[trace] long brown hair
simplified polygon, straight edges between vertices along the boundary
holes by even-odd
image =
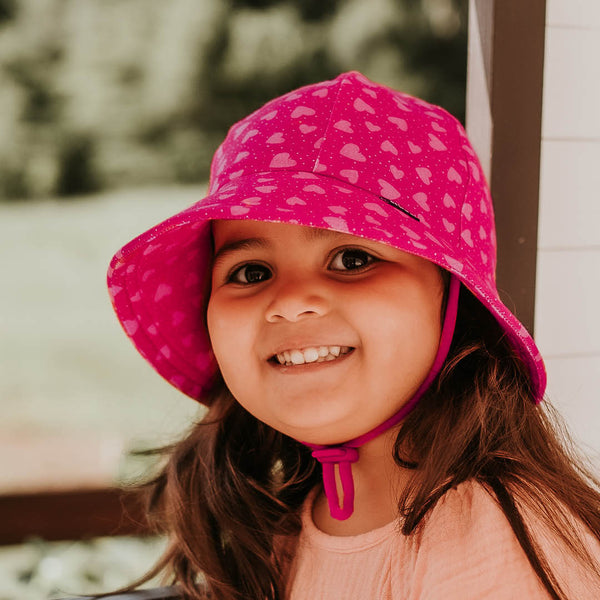
[[[400,426],[393,455],[400,466],[414,466],[414,476],[398,503],[403,535],[410,536],[419,530],[429,513],[448,490],[465,481],[478,481],[496,498],[535,572],[553,599],[567,598],[524,518],[524,509],[534,510],[553,533],[582,562],[600,576],[598,566],[570,525],[569,516],[577,518],[600,540],[600,484],[585,461],[577,455],[560,419],[548,401],[537,407],[533,403],[527,370],[490,313],[462,286],[455,333],[444,368],[418,404]],[[210,598],[218,600],[280,600],[284,598],[288,567],[301,526],[300,509],[309,491],[320,484],[320,469],[305,446],[261,423],[237,403],[219,373],[205,400],[210,407],[203,419],[193,426],[184,440],[162,451],[167,460],[160,474],[147,484],[149,512],[157,531],[168,533],[171,542],[157,565],[135,586],[163,571],[180,586],[186,599]]]

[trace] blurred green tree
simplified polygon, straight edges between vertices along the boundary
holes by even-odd
[[[0,115],[0,163],[6,165],[0,169],[0,196],[84,193],[105,185],[206,181],[212,155],[232,124],[270,99],[302,85],[334,77],[346,70],[359,70],[369,78],[442,105],[464,122],[467,42],[467,0],[211,0],[194,1],[122,0],[118,3],[45,1],[43,11],[37,9],[36,0],[0,0]],[[75,131],[86,131],[85,139],[68,137]]]
[[[9,21],[15,18],[17,13],[17,0],[0,0],[0,27],[5,21]]]

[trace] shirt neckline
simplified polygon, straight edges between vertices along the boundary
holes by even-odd
[[[378,528],[360,534],[349,536],[339,536],[328,534],[317,528],[312,517],[312,510],[319,488],[317,485],[308,495],[303,506],[302,513],[302,536],[309,540],[312,544],[331,551],[331,550],[344,553],[367,549],[385,542],[386,540],[394,535],[399,535],[400,526],[398,518]]]

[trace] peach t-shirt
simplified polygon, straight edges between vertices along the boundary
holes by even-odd
[[[303,509],[303,527],[292,566],[288,600],[521,600],[546,600],[550,597],[537,577],[503,513],[496,502],[480,484],[467,482],[447,492],[434,508],[419,537],[420,542],[399,532],[398,521],[360,535],[343,537],[328,535],[316,528],[311,517],[314,493],[310,495]],[[542,538],[540,542],[568,597],[580,600],[600,600],[600,583],[561,549],[554,546],[551,538]],[[600,561],[600,543],[587,533],[586,538],[593,555]]]

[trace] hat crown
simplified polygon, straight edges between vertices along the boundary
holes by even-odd
[[[216,151],[211,167],[209,194],[223,194],[224,199],[235,193],[241,179],[263,173],[255,189],[261,195],[274,184],[269,175],[278,171],[291,171],[306,179],[309,190],[319,190],[319,176],[339,181],[345,191],[352,188],[373,194],[372,218],[380,220],[394,210],[400,210],[409,216],[404,225],[406,234],[416,236],[411,228],[411,220],[424,223],[434,240],[443,238],[448,246],[460,250],[460,254],[495,287],[496,250],[493,206],[480,164],[460,122],[441,107],[373,82],[356,71],[351,71],[331,80],[305,86],[272,100],[231,127],[224,141]]]

